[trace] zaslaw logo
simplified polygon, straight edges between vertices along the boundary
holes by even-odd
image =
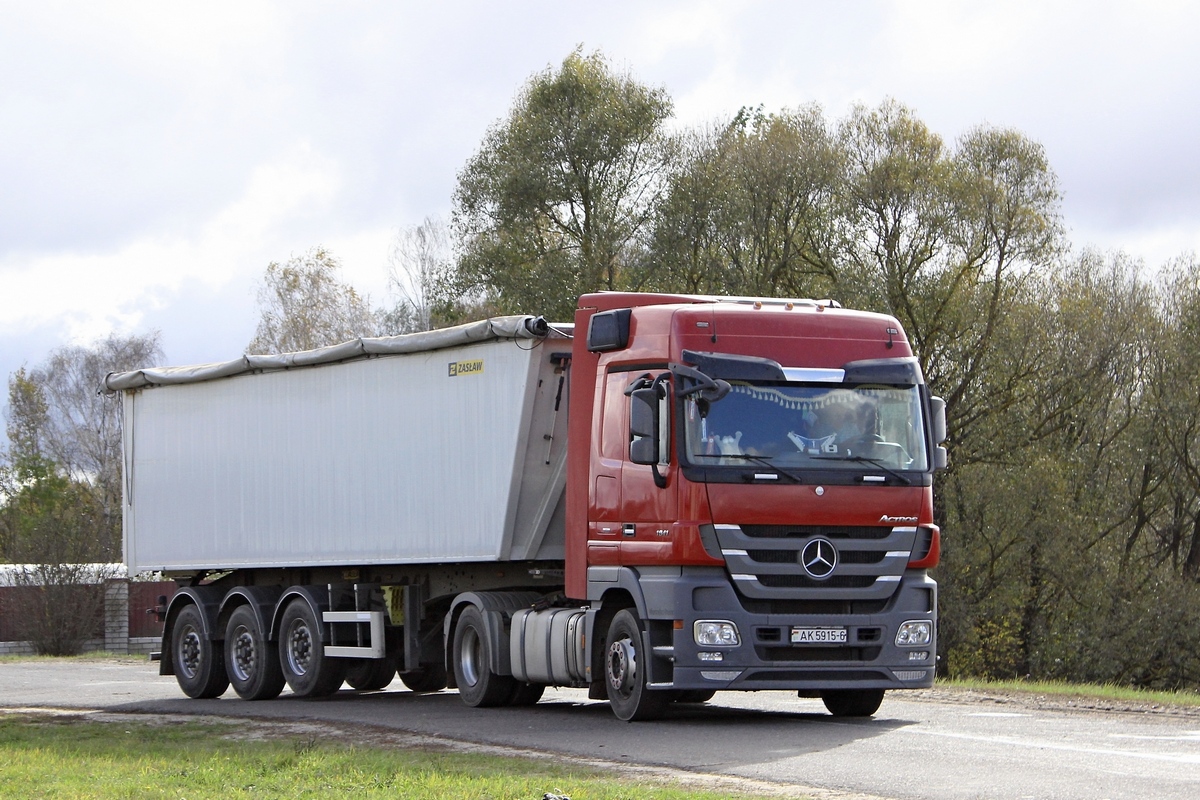
[[[484,369],[484,360],[478,360],[453,362],[449,363],[449,377],[453,377],[476,374],[481,374]]]

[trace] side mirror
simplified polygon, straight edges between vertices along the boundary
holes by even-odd
[[[668,451],[670,421],[667,415],[669,406],[665,401],[669,394],[669,373],[662,373],[647,385],[637,382],[626,391],[631,398],[629,428],[630,434],[629,459],[632,463],[650,466],[657,488],[667,488],[667,477],[659,469],[659,464],[664,461]]]
[[[630,462],[642,465],[656,465],[659,461],[658,443],[660,437],[658,391],[656,387],[650,387],[635,390],[630,393],[631,400],[630,415]]]
[[[931,423],[934,444],[939,444],[943,442],[947,439],[946,405],[944,399],[933,395],[930,399],[930,403],[932,415]]]
[[[948,465],[948,453],[945,447],[939,446],[934,448],[933,455],[933,467],[934,471],[946,469]]]

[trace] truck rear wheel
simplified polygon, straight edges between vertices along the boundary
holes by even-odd
[[[225,667],[229,680],[237,694],[245,700],[256,700],[271,699],[279,695],[285,683],[277,652],[266,640],[255,615],[249,606],[243,605],[234,610],[229,619],[225,637]]]
[[[453,662],[456,681],[460,695],[466,704],[473,707],[487,707],[507,704],[514,693],[514,679],[510,676],[499,675],[491,671],[491,648],[481,612],[471,605],[463,611],[456,626],[453,641]]]
[[[884,697],[885,689],[861,689],[859,690],[829,690],[821,693],[822,700],[827,709],[834,717],[870,717],[878,710]]]
[[[213,698],[221,695],[230,686],[224,664],[222,643],[205,637],[202,613],[197,606],[189,604],[179,611],[172,631],[171,648],[173,665],[178,684],[187,696],[197,699]]]
[[[332,658],[325,656],[316,616],[306,601],[298,598],[290,603],[285,610],[280,624],[279,660],[287,684],[296,695],[302,697],[318,697],[330,695],[340,687],[344,679],[346,667],[345,659]]]
[[[611,708],[616,716],[623,721],[633,721],[654,719],[661,716],[670,698],[666,692],[654,692],[647,687],[647,666],[648,654],[644,653],[641,625],[635,613],[628,609],[622,609],[614,617],[609,627],[605,660],[605,684]]]

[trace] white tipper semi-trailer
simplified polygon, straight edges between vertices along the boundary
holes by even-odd
[[[159,611],[165,625],[160,667],[191,697],[213,697],[232,687],[245,699],[329,694],[346,682],[359,690],[380,689],[397,675],[417,692],[455,686],[469,705],[536,703],[546,686],[585,686],[623,719],[653,718],[672,702],[704,700],[720,689],[788,688],[823,699],[834,714],[873,714],[886,689],[927,687],[933,679],[937,588],[925,571],[937,561],[939,534],[932,522],[931,475],[944,460],[942,407],[928,392],[895,320],[806,301],[725,301],[715,298],[610,293],[583,297],[573,327],[518,315],[408,336],[361,340],[305,353],[249,357],[222,364],[116,373],[105,384],[123,403],[125,557],[130,572],[159,571],[177,580],[180,589]],[[794,465],[774,467],[769,456],[734,452],[734,427],[751,436],[775,416],[852,411],[864,420],[869,405],[876,434],[852,459],[826,435],[820,459],[787,444],[788,420],[777,423]],[[731,436],[713,433],[722,419]]]

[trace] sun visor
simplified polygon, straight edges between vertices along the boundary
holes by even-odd
[[[879,384],[913,386],[923,383],[923,377],[919,363],[915,357],[906,357],[902,358],[861,360],[844,364],[845,377],[844,382],[854,384]]]

